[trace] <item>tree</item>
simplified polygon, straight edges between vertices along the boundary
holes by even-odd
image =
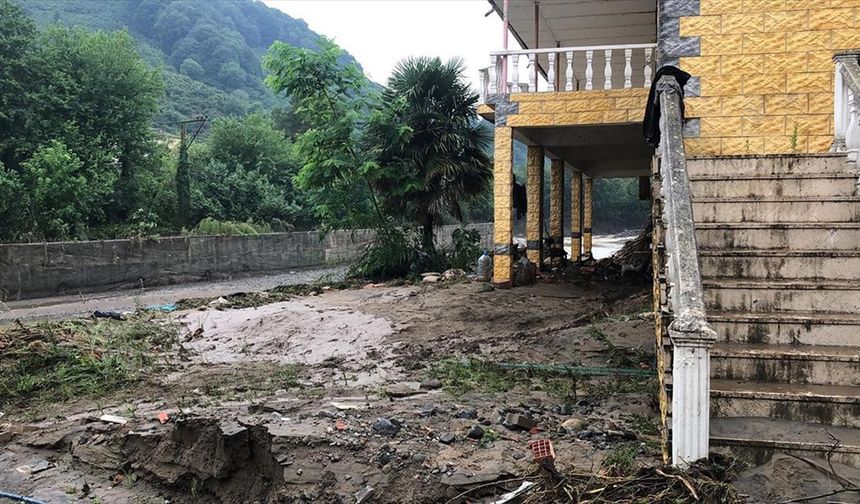
[[[203,68],[197,61],[192,58],[186,58],[180,65],[179,69],[182,73],[190,78],[195,80],[199,80],[203,78],[205,72]]]
[[[385,106],[370,124],[368,143],[376,147],[377,161],[380,167],[375,185],[384,198],[386,211],[398,215],[406,215],[422,228],[422,244],[425,251],[434,249],[434,228],[440,225],[446,215],[463,222],[464,203],[482,194],[487,188],[492,175],[491,161],[488,154],[492,141],[490,134],[477,120],[476,107],[478,96],[463,79],[464,66],[461,60],[453,59],[444,63],[438,58],[406,58],[396,66],[383,93]]]
[[[20,126],[28,121],[29,110],[25,101],[30,81],[28,58],[34,44],[36,35],[34,23],[23,12],[19,7],[6,0],[0,0],[0,162],[14,170],[21,158],[17,151],[25,137],[22,134]]]
[[[387,220],[379,206],[373,185],[374,172],[378,167],[371,154],[361,144],[362,120],[370,106],[366,88],[366,79],[356,65],[350,63],[343,65],[338,61],[344,52],[330,40],[322,38],[317,51],[299,48],[279,41],[273,44],[264,58],[264,67],[269,73],[265,82],[274,92],[285,94],[294,104],[296,114],[309,129],[296,139],[297,149],[305,162],[295,178],[298,186],[307,190],[318,216],[326,228],[355,228],[370,224],[375,227],[386,226]]]

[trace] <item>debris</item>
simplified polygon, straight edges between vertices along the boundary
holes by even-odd
[[[335,429],[339,431],[344,431],[348,429],[348,425],[341,419],[337,419],[335,423]]]
[[[162,411],[157,416],[157,418],[161,424],[165,424],[169,421],[170,417],[167,413]]]
[[[488,282],[491,280],[493,271],[493,260],[488,254],[486,250],[484,250],[482,255],[478,259],[476,268],[477,280],[483,282]]]
[[[481,293],[493,292],[495,289],[491,284],[487,283],[481,285],[478,292]]]
[[[517,498],[527,493],[531,488],[535,486],[535,482],[524,481],[518,488],[512,491],[502,495],[498,500],[494,501],[489,504],[506,504],[511,503]]]
[[[127,424],[129,420],[126,418],[115,415],[105,414],[99,417],[100,421],[108,423],[113,423],[123,425]]]
[[[442,276],[443,279],[448,280],[457,279],[465,277],[466,273],[463,269],[455,268],[457,269],[449,269],[444,272]]]
[[[518,428],[524,430],[529,430],[536,426],[536,422],[531,418],[524,415],[517,414],[513,413],[508,413],[504,421],[504,425],[510,428],[513,427]]]
[[[581,431],[585,425],[584,419],[576,418],[571,418],[566,420],[561,424],[563,428],[569,432]]]
[[[442,383],[439,379],[431,378],[425,380],[420,383],[420,388],[427,390],[433,390],[438,389],[442,387]]]
[[[469,431],[467,435],[470,439],[474,439],[476,440],[481,439],[484,435],[484,429],[477,425],[474,425]]]
[[[427,405],[418,410],[419,417],[423,418],[427,418],[436,414],[436,407],[432,405]]]
[[[439,435],[438,434],[437,440],[442,443],[448,445],[448,444],[452,444],[455,440],[456,438],[454,434],[450,433],[443,433]]]
[[[463,419],[476,419],[477,417],[477,411],[473,409],[470,409],[466,410],[462,410],[458,412],[455,416],[456,418]]]
[[[373,431],[378,434],[393,436],[397,434],[400,430],[400,426],[396,424],[389,419],[384,417],[381,417],[376,420],[372,426]]]
[[[337,409],[342,411],[347,410],[362,410],[367,408],[366,403],[359,403],[340,401],[333,401],[329,403]]]
[[[394,398],[400,398],[414,395],[424,393],[420,386],[420,383],[416,382],[401,382],[393,385],[386,386],[385,391],[388,396]]]
[[[108,318],[121,321],[126,319],[122,313],[115,311],[107,311],[97,310],[92,313],[93,317],[98,318]]]
[[[438,282],[440,278],[439,276],[429,275],[430,276],[425,276],[422,278],[422,282],[425,283],[436,283]]]
[[[550,439],[540,439],[529,442],[529,448],[531,449],[533,456],[533,460],[536,464],[546,460],[551,462],[555,460],[555,455],[554,448]]]
[[[26,474],[34,474],[42,472],[55,466],[54,464],[46,460],[40,460],[34,464],[28,465],[23,465],[16,468],[19,473]]]
[[[356,504],[361,504],[366,501],[370,497],[371,497],[374,491],[374,488],[368,485],[362,489],[356,492],[355,496],[356,500]]]
[[[218,297],[218,298],[208,303],[209,306],[218,306],[227,305],[231,303],[225,298],[223,297]]]
[[[422,279],[423,278],[425,278],[429,276],[434,276],[438,278],[439,277],[441,277],[441,274],[437,272],[425,272],[421,274]]]
[[[0,431],[0,443],[4,443],[8,442],[14,437],[14,433],[9,431]]]
[[[146,306],[144,310],[151,311],[158,311],[168,313],[178,310],[178,305],[175,303],[166,303],[164,304],[155,304]]]

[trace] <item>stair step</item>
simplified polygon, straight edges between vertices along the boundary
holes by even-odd
[[[860,221],[860,197],[850,196],[824,197],[791,198],[787,197],[753,198],[698,198],[693,200],[693,214],[696,222],[807,222],[851,222]]]
[[[852,250],[766,250],[744,249],[699,249],[699,258],[702,277],[706,279],[721,278],[823,280],[860,280],[860,251]]]
[[[745,382],[726,380],[711,380],[711,417],[766,417],[844,427],[860,428],[860,386],[811,385]]]
[[[813,173],[809,174],[765,175],[715,175],[691,177],[691,191],[693,198],[757,198],[780,197],[797,197],[852,196],[856,194],[858,178],[857,174],[845,173]]]
[[[776,224],[770,223],[701,223],[696,225],[696,235],[699,246],[703,248],[722,249],[770,249],[793,250],[860,250],[860,222],[837,223],[797,222]]]
[[[741,175],[745,176],[758,175],[779,175],[817,173],[841,173],[850,172],[850,167],[845,154],[817,154],[813,155],[797,154],[787,155],[753,156],[729,156],[694,158],[687,158],[687,170],[691,177],[712,175],[719,176],[726,176]]]
[[[733,417],[731,418],[712,418],[710,422],[710,435],[711,445],[715,447],[726,447],[734,454],[752,464],[759,465],[767,462],[776,453],[786,453],[804,457],[823,456],[832,450],[832,461],[841,464],[860,469],[860,430],[848,427],[830,426],[786,420],[754,417]],[[836,447],[834,439],[838,439],[840,443]]]
[[[718,334],[719,341],[734,343],[793,345],[860,346],[860,314],[852,313],[787,312],[779,313],[718,312],[708,311],[707,316],[710,324]]]
[[[803,311],[846,313],[860,313],[860,281],[816,281],[719,279],[703,281],[706,306],[709,311],[743,311],[761,313]]]
[[[716,343],[711,352],[711,377],[717,379],[779,383],[805,384],[860,385],[860,347],[832,346],[821,346]]]

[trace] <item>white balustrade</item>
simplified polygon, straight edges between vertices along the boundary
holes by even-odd
[[[484,101],[491,95],[524,92],[593,90],[602,84],[603,89],[619,89],[639,87],[650,87],[654,73],[654,51],[657,44],[631,44],[627,45],[546,48],[492,52],[490,67],[481,70],[481,95]],[[595,75],[594,66],[603,64],[602,78]],[[522,59],[527,59],[527,67],[524,72],[520,67]],[[508,82],[502,82],[506,76]],[[613,79],[613,74],[619,75]]]

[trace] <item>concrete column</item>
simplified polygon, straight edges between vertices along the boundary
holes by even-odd
[[[571,261],[577,262],[581,260],[582,246],[582,173],[576,170],[572,171],[571,186],[571,200],[570,204],[571,210],[571,225],[570,229],[571,243]]]
[[[550,236],[553,240],[554,248],[563,248],[563,242],[564,196],[563,192],[564,186],[564,161],[559,159],[552,159],[551,164],[550,201]]]
[[[540,268],[542,264],[542,228],[543,184],[544,148],[539,146],[528,146],[527,155],[527,207],[526,226],[527,256],[529,260]]]
[[[708,457],[709,447],[709,423],[710,363],[709,354],[712,341],[686,338],[684,334],[673,330],[670,325],[669,333],[673,343],[672,388],[672,462],[674,466],[687,467],[691,462]]]
[[[514,216],[513,209],[513,131],[511,127],[495,127],[494,136],[494,261],[493,284],[497,287],[509,289],[512,285],[513,270],[512,249]]]
[[[593,187],[593,178],[585,176],[583,182],[583,256],[586,258],[591,258],[592,252],[592,235]]]

